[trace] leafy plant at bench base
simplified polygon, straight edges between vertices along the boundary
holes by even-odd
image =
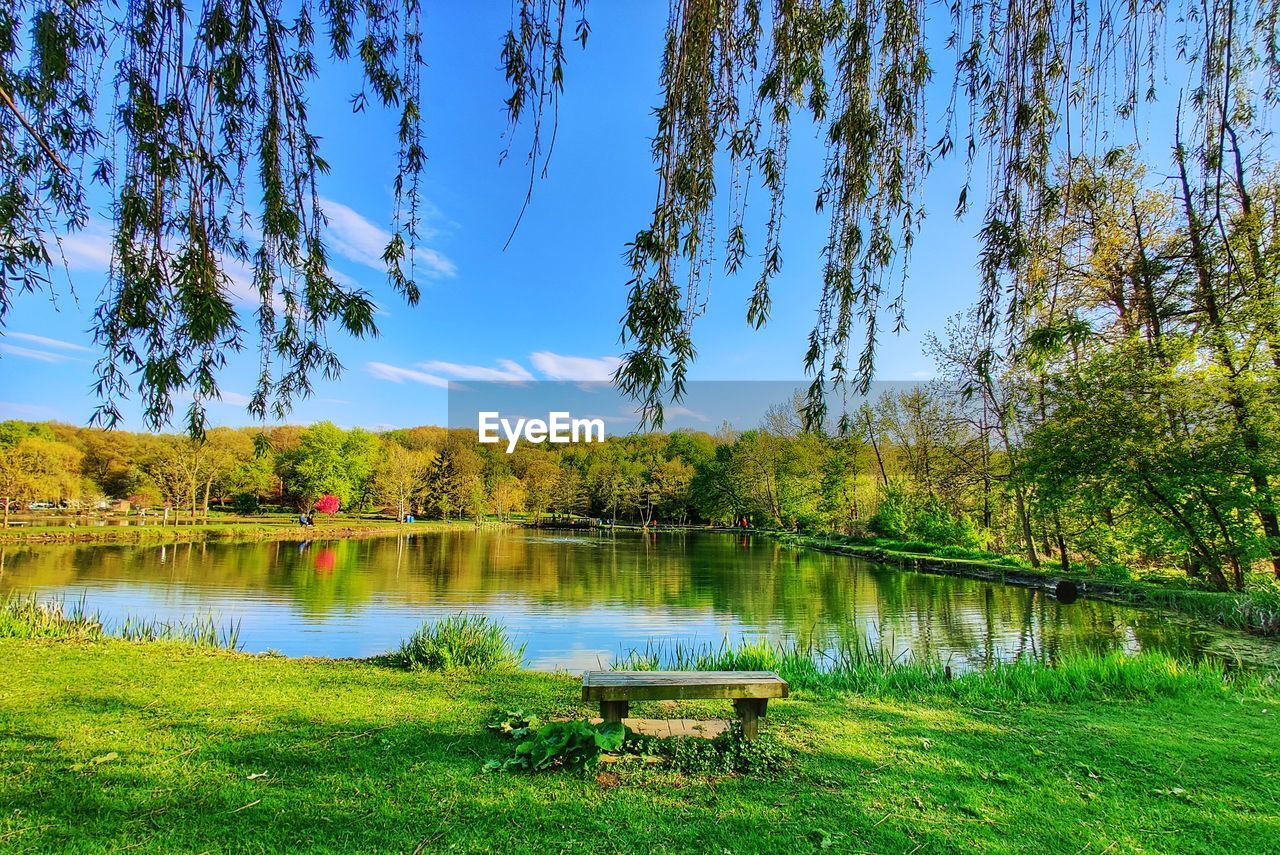
[[[548,723],[533,729],[536,718],[526,718],[522,715],[489,727],[512,735],[517,741],[514,754],[504,760],[490,760],[484,767],[485,771],[510,770],[541,771],[559,767],[578,768],[587,767],[597,762],[601,753],[615,751],[622,747],[626,734],[626,728],[619,722],[596,724],[581,720]]]

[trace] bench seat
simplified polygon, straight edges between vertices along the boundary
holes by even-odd
[[[758,719],[766,715],[768,698],[787,698],[789,691],[788,683],[773,672],[755,671],[587,671],[582,677],[582,700],[599,702],[604,721],[621,721],[628,714],[630,701],[732,699],[742,724],[744,739],[754,739],[758,732]]]

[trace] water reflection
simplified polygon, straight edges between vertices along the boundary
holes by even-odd
[[[463,610],[490,614],[508,625],[534,667],[571,669],[607,663],[620,649],[643,646],[647,640],[718,642],[722,639],[796,637],[820,646],[869,638],[900,654],[937,657],[962,669],[1025,655],[1051,658],[1070,651],[1161,650],[1186,655],[1204,652],[1213,635],[1201,627],[1154,613],[1085,600],[1066,606],[1040,593],[970,580],[905,572],[851,558],[784,547],[767,539],[711,533],[549,535],[519,530],[447,531],[367,540],[225,544],[0,547],[0,591],[19,590],[80,598],[112,618],[129,614],[167,618],[207,613],[241,622],[241,640],[248,651],[278,650],[288,655],[369,656],[392,648],[423,619]]]

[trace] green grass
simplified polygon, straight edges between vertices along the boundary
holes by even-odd
[[[447,670],[487,670],[519,667],[523,662],[524,645],[517,647],[510,641],[505,627],[485,616],[460,613],[435,622],[426,622],[389,657],[392,663],[408,669]]]
[[[760,852],[849,851],[886,852],[1280,852],[1280,692],[1262,677],[1224,681],[1218,673],[1157,658],[1082,660],[1054,669],[1028,664],[952,681],[880,679],[855,692],[797,687],[791,698],[771,703],[764,733],[782,750],[782,770],[766,775],[693,774],[627,761],[592,772],[481,773],[486,760],[506,756],[510,745],[485,727],[497,711],[518,708],[547,720],[588,716],[574,677],[517,671],[407,671],[364,662],[265,658],[179,646],[0,638],[0,691],[0,851],[248,851]],[[728,703],[637,703],[636,716],[726,716]]]

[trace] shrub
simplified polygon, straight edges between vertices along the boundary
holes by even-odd
[[[249,493],[239,493],[233,497],[232,502],[233,511],[237,514],[242,515],[253,515],[259,512],[260,508],[260,503],[258,498],[255,494]]]
[[[392,658],[399,666],[412,670],[452,670],[456,669],[485,670],[519,667],[523,660],[524,644],[515,649],[509,639],[506,628],[484,615],[457,614],[440,621],[424,623],[412,636],[404,642]]]

